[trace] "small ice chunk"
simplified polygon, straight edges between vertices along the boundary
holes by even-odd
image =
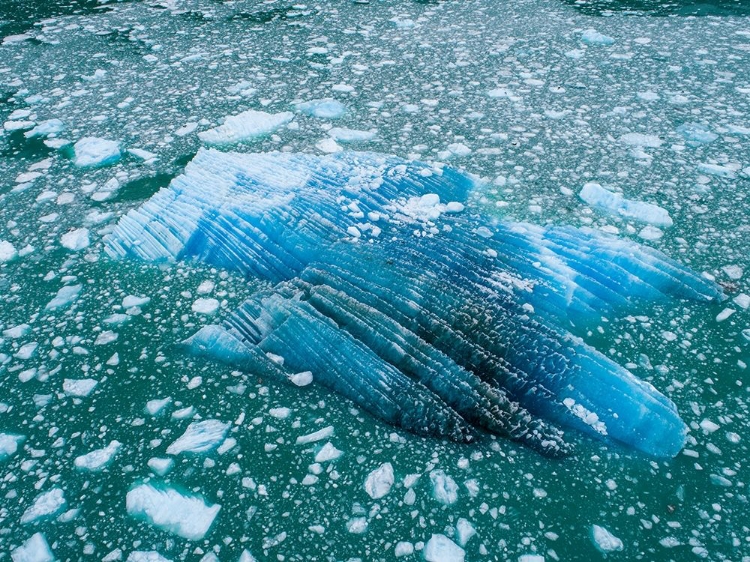
[[[320,463],[327,462],[338,459],[343,453],[342,451],[338,449],[333,445],[329,441],[319,450],[315,457],[315,462]]]
[[[64,379],[63,384],[63,389],[66,395],[76,397],[87,397],[94,389],[98,384],[98,380],[88,378],[86,379]]]
[[[61,132],[65,129],[64,123],[58,119],[52,119],[40,122],[32,129],[24,133],[25,138],[30,138],[41,137],[45,138],[51,135],[57,134]]]
[[[733,300],[733,302],[743,309],[748,309],[750,306],[750,295],[743,293],[738,294]]]
[[[303,445],[311,443],[330,438],[333,434],[334,430],[333,426],[327,426],[315,432],[306,435],[300,436],[296,439],[296,445]]]
[[[74,463],[77,468],[90,471],[100,471],[110,464],[121,448],[122,444],[118,440],[113,440],[105,448],[96,450],[76,458]]]
[[[172,399],[171,397],[167,397],[162,399],[155,399],[151,400],[146,403],[145,411],[151,416],[155,416],[161,413],[166,406],[171,403]]]
[[[629,133],[621,136],[620,141],[627,145],[642,148],[659,148],[664,142],[657,136],[638,133]]]
[[[414,553],[414,546],[411,542],[405,541],[400,541],[395,545],[394,553],[395,557],[399,557],[408,556]]]
[[[727,319],[736,312],[734,309],[728,308],[724,308],[716,317],[716,321],[718,322],[722,322]]]
[[[86,167],[103,166],[115,163],[120,159],[121,155],[120,146],[118,142],[95,137],[84,137],[74,144],[74,150],[75,153],[74,162],[78,167]]]
[[[269,134],[293,119],[294,115],[290,112],[284,112],[276,114],[271,114],[261,111],[249,110],[239,114],[227,117],[222,125],[197,134],[202,142],[213,145],[228,145],[250,140]]]
[[[59,488],[55,488],[43,493],[36,498],[33,503],[23,514],[20,520],[22,524],[30,523],[41,519],[53,517],[62,511],[66,504],[63,490]]]
[[[364,485],[365,490],[372,499],[378,499],[383,497],[389,493],[394,483],[394,472],[391,462],[386,462],[369,474],[366,479]]]
[[[8,241],[4,240],[0,240],[0,264],[5,263],[11,261],[17,257],[18,253],[16,249],[13,244]]]
[[[30,332],[31,328],[29,324],[23,323],[4,330],[2,333],[4,337],[14,339],[20,338],[26,336]]]
[[[107,330],[100,333],[95,340],[94,345],[105,345],[113,342],[118,339],[118,334],[110,330]]]
[[[699,172],[707,174],[725,178],[729,178],[731,179],[735,177],[735,169],[732,167],[715,164],[706,163],[702,163],[697,166]]]
[[[166,453],[172,455],[177,455],[184,452],[195,453],[203,453],[208,452],[216,448],[224,439],[230,427],[230,423],[225,423],[218,420],[211,419],[198,422],[194,422],[190,424],[182,436],[180,437],[168,447]]]
[[[162,458],[154,457],[149,459],[147,463],[150,469],[156,474],[160,476],[164,476],[171,470],[174,465],[174,459],[170,458]]]
[[[10,457],[16,453],[20,444],[24,442],[26,436],[6,433],[0,433],[0,462]]]
[[[129,554],[126,562],[173,562],[156,551],[134,551]]]
[[[662,238],[663,234],[662,230],[654,226],[648,225],[641,230],[638,234],[639,237],[645,240],[654,241]]]
[[[591,536],[595,546],[601,552],[606,554],[611,552],[623,550],[623,542],[618,538],[612,534],[606,529],[597,525],[593,525],[591,529]]]
[[[209,315],[216,312],[220,305],[219,301],[214,298],[197,298],[193,303],[191,308],[193,312]]]
[[[126,508],[129,515],[136,518],[145,520],[150,525],[190,540],[201,540],[206,535],[221,507],[219,504],[208,504],[202,497],[182,494],[176,490],[168,487],[158,487],[148,484],[142,484],[130,490],[126,497]]]
[[[601,45],[608,46],[614,44],[615,40],[611,37],[603,34],[599,32],[592,28],[589,28],[582,33],[581,37],[581,41],[586,44],[593,45]]]
[[[329,137],[321,140],[315,145],[317,149],[324,153],[329,154],[335,153],[343,151],[343,149],[334,139]]]
[[[718,135],[714,133],[706,126],[698,123],[686,123],[676,128],[676,131],[686,139],[688,145],[693,146],[698,146],[704,144],[708,144],[714,141],[718,138]]]
[[[463,562],[465,558],[465,551],[446,536],[442,534],[433,534],[425,546],[423,553],[424,558],[428,562]]]
[[[151,299],[148,297],[142,296],[128,295],[123,299],[122,304],[123,308],[128,309],[134,307],[141,307],[149,303]]]
[[[729,278],[733,280],[738,280],[742,278],[744,272],[743,268],[737,265],[728,265],[721,268]]]
[[[313,382],[313,377],[312,372],[308,371],[301,372],[288,376],[289,381],[295,385],[301,387],[307,386]]]
[[[463,547],[465,547],[466,543],[474,536],[476,535],[476,531],[473,525],[469,521],[464,518],[459,518],[456,525],[458,544]]]
[[[432,483],[434,497],[440,502],[446,505],[451,505],[457,501],[458,493],[458,487],[455,481],[442,470],[433,470],[430,474],[430,479]]]
[[[13,550],[11,554],[11,558],[13,562],[53,562],[54,556],[43,534],[38,531],[28,539],[20,546]]]
[[[55,296],[46,306],[47,311],[65,307],[72,303],[78,296],[82,288],[82,285],[71,285],[62,287]]]
[[[300,112],[313,117],[324,119],[337,119],[343,116],[346,112],[346,107],[340,102],[333,99],[328,98],[312,100],[296,104],[295,109]]]
[[[356,534],[361,534],[367,531],[368,525],[368,520],[364,517],[355,517],[346,522],[346,526],[349,533]]]
[[[332,137],[336,141],[343,143],[349,143],[370,141],[375,138],[376,133],[372,131],[366,131],[335,127],[328,130],[328,135]]]

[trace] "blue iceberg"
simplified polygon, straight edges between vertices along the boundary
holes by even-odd
[[[711,301],[722,297],[719,287],[655,250],[591,230],[498,221],[471,202],[476,180],[452,169],[370,153],[344,152],[326,156],[284,153],[242,154],[203,149],[171,184],[122,218],[104,245],[112,258],[134,258],[155,262],[194,260],[268,281],[273,287],[255,294],[219,324],[207,325],[185,342],[193,353],[219,359],[254,373],[287,379],[302,371],[312,371],[315,381],[346,397],[376,417],[414,433],[471,442],[481,430],[505,436],[553,457],[570,451],[561,428],[575,428],[603,440],[620,443],[657,457],[675,456],[683,446],[687,429],[671,400],[566,331],[562,326],[585,323],[635,303],[676,297]]]

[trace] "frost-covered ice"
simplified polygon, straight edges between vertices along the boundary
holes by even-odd
[[[63,234],[60,241],[62,246],[67,249],[73,251],[79,251],[88,247],[90,244],[89,230],[85,228],[77,228]]]
[[[18,448],[25,440],[25,436],[21,435],[6,433],[0,433],[0,462],[12,456],[17,452]]]
[[[380,499],[389,493],[394,483],[394,473],[392,463],[386,462],[369,474],[366,479],[364,485],[365,490],[372,499]]]
[[[79,285],[68,285],[61,288],[53,299],[46,305],[46,309],[53,310],[66,307],[75,301],[82,289],[82,285],[78,284]]]
[[[20,546],[13,550],[11,554],[11,558],[13,562],[53,562],[54,556],[45,537],[42,533],[37,532],[28,539]]]
[[[225,423],[214,419],[191,423],[183,434],[167,448],[167,454],[176,455],[186,452],[195,454],[208,452],[218,447],[224,439],[230,427],[230,423]]]
[[[115,457],[123,445],[118,440],[113,440],[104,448],[92,451],[84,455],[77,457],[74,462],[76,467],[83,470],[94,471],[99,471],[107,467]]]
[[[21,517],[20,521],[24,524],[30,523],[41,519],[45,519],[53,517],[61,512],[66,504],[63,490],[59,488],[54,488],[37,496],[32,505],[28,507]]]
[[[95,167],[104,166],[116,163],[121,157],[121,151],[119,142],[95,137],[84,137],[74,144],[74,163],[80,167]]]
[[[227,117],[222,125],[199,133],[200,140],[207,144],[216,145],[229,145],[251,140],[271,133],[292,120],[294,116],[292,112],[283,112],[275,114],[271,114],[261,111],[249,110],[239,114]]]
[[[64,379],[62,387],[66,395],[76,397],[85,397],[91,394],[98,384],[97,380],[89,378],[84,379]]]
[[[346,106],[340,102],[330,98],[318,99],[299,103],[295,105],[296,110],[305,114],[322,119],[337,119],[342,117],[346,112]]]
[[[578,196],[590,205],[607,211],[613,214],[658,226],[672,226],[673,222],[667,211],[659,206],[653,204],[627,199],[620,194],[611,191],[596,183],[586,183]]]
[[[428,562],[463,562],[465,558],[465,551],[446,536],[442,534],[433,534],[425,546],[423,553],[424,559]]]
[[[4,240],[0,240],[0,264],[8,262],[13,260],[19,255],[15,247],[11,242]]]
[[[623,550],[624,546],[622,540],[612,534],[605,528],[598,525],[593,525],[591,528],[591,534],[592,540],[597,549],[604,553],[608,553]]]
[[[221,508],[220,504],[210,504],[200,497],[180,493],[176,489],[168,487],[158,487],[148,484],[141,484],[130,490],[126,497],[126,506],[128,514],[134,517],[145,520],[148,524],[190,540],[200,540],[207,534]]]

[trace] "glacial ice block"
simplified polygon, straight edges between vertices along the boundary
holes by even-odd
[[[349,398],[374,416],[415,433],[471,442],[477,431],[487,431],[519,441],[549,456],[569,451],[560,428],[575,428],[604,441],[620,443],[658,457],[674,456],[681,449],[687,431],[672,401],[560,327],[597,321],[601,315],[638,307],[638,303],[677,297],[710,301],[723,297],[717,286],[654,249],[594,231],[563,226],[542,227],[523,223],[497,222],[470,198],[477,182],[453,169],[371,153],[341,152],[325,156],[289,153],[238,154],[202,149],[181,175],[138,208],[125,215],[105,241],[105,251],[113,258],[136,258],[154,262],[194,260],[273,283],[273,287],[257,293],[217,324],[206,326],[183,343],[193,352],[225,361],[241,369],[286,380],[307,371],[315,382]]]

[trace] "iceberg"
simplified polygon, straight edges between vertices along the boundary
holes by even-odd
[[[220,360],[257,375],[287,382],[299,373],[310,372],[315,382],[349,399],[378,419],[417,434],[471,443],[481,430],[504,436],[553,457],[571,450],[562,430],[570,427],[610,443],[618,443],[657,457],[672,457],[682,449],[687,429],[673,403],[657,390],[562,328],[598,321],[602,315],[634,308],[638,303],[681,298],[714,301],[724,297],[717,285],[653,249],[593,230],[497,221],[470,198],[479,181],[452,169],[378,154],[345,151],[323,156],[289,153],[238,154],[203,148],[172,183],[123,217],[104,241],[105,252],[113,259],[131,258],[154,262],[194,261],[268,281],[273,287],[256,293],[220,322],[207,325],[183,343],[192,353]]]

